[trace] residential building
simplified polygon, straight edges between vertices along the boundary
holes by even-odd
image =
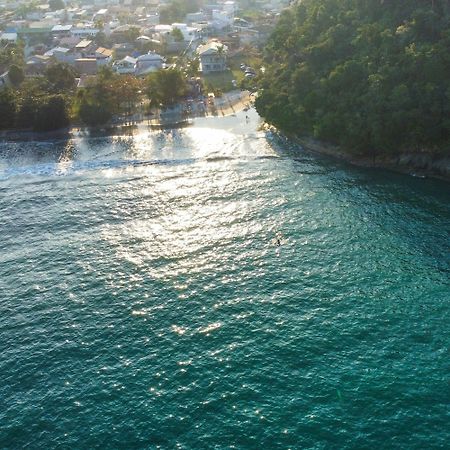
[[[153,52],[150,52],[147,54],[139,56],[136,60],[135,69],[135,76],[144,76],[149,73],[161,69],[163,66],[164,61],[163,57],[158,54]]]
[[[75,60],[75,68],[77,72],[81,75],[93,75],[97,73],[97,60],[94,58],[79,58]]]
[[[200,61],[200,71],[204,73],[216,72],[225,71],[227,67],[226,64],[228,47],[220,42],[215,40],[213,40],[206,44],[202,45],[197,48],[197,53],[199,57]]]
[[[127,56],[122,59],[114,61],[112,65],[113,69],[118,73],[121,74],[134,74],[135,72],[135,67],[137,60],[137,59],[130,56]]]
[[[97,65],[101,66],[109,64],[111,62],[112,58],[113,51],[110,49],[100,47],[95,50],[95,56],[97,60]]]

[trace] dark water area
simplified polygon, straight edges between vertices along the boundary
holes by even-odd
[[[450,433],[450,314],[450,187],[444,182],[358,168],[307,153],[285,140],[257,129],[258,119],[253,111],[246,122],[244,113],[220,119],[199,119],[193,127],[169,131],[139,130],[134,136],[80,136],[56,141],[0,143],[0,448],[158,448],[377,449],[382,448],[429,449],[448,448]]]

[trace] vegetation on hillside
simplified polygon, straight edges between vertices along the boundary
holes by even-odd
[[[283,13],[266,47],[265,56],[266,73],[260,84],[261,90],[256,106],[260,114],[270,123],[286,131],[311,136],[337,144],[351,151],[369,154],[396,152],[400,150],[450,152],[450,0],[304,0]]]

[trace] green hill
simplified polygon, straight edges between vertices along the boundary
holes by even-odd
[[[303,0],[284,12],[265,49],[266,72],[260,84],[261,92],[256,104],[259,113],[270,123],[286,131],[313,137],[336,144],[356,153],[390,153],[402,151],[423,151],[450,154],[450,0]]]

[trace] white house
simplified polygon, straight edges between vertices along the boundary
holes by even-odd
[[[212,13],[212,24],[211,22],[212,27],[218,30],[220,30],[232,25],[234,17],[230,16],[226,11],[220,10],[213,10]]]
[[[72,28],[71,31],[72,36],[83,38],[91,37],[91,38],[96,36],[100,29],[85,27],[82,28]]]
[[[226,63],[228,47],[223,44],[215,40],[203,45],[200,45],[197,49],[197,53],[200,59],[200,71],[204,73],[217,72],[226,70]]]
[[[64,37],[70,36],[71,34],[72,25],[65,25],[57,24],[59,25],[55,25],[52,29],[51,32],[53,36]]]
[[[0,35],[0,42],[3,41],[11,42],[12,43],[16,43],[17,41],[18,36],[17,33],[13,32],[6,32],[1,34]]]
[[[137,60],[136,58],[132,58],[131,56],[126,56],[126,57],[120,60],[115,60],[112,66],[115,71],[120,74],[134,74],[135,72],[135,67]]]
[[[163,66],[164,58],[158,54],[153,52],[149,52],[148,54],[142,55],[137,58],[135,66],[135,76],[144,76],[151,72],[161,69]]]
[[[187,24],[183,23],[173,23],[171,26],[172,30],[176,28],[180,30],[183,35],[184,41],[189,43],[192,39],[193,40],[199,39],[199,33],[197,29],[196,28],[187,26]]]

